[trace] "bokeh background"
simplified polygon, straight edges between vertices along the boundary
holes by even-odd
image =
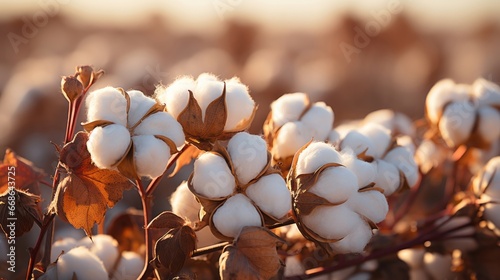
[[[324,100],[335,111],[335,125],[350,119],[360,118],[376,109],[388,108],[403,112],[415,120],[423,117],[425,95],[434,83],[443,78],[451,78],[459,82],[470,83],[479,76],[500,83],[500,2],[496,0],[469,1],[393,0],[360,1],[294,0],[201,0],[86,1],[68,0],[0,1],[0,152],[9,147],[52,175],[58,156],[50,141],[60,144],[64,134],[67,105],[59,90],[61,76],[73,74],[76,65],[90,64],[107,72],[94,88],[110,85],[128,89],[135,88],[151,95],[158,83],[169,84],[179,75],[198,75],[203,72],[211,72],[223,78],[238,76],[247,85],[260,108],[250,131],[259,133],[272,101],[283,94],[297,91],[309,93],[313,101]],[[155,200],[155,213],[169,208],[168,195],[190,171],[186,168],[183,172],[159,188]],[[141,207],[136,193],[130,191],[108,216],[107,221],[115,214],[130,206]],[[37,229],[21,240],[32,246]],[[46,197],[50,197],[50,190],[43,186]],[[26,253],[19,248],[20,257]],[[73,235],[84,234],[72,230]],[[67,229],[58,234],[69,234]],[[61,222],[57,227],[65,229]]]

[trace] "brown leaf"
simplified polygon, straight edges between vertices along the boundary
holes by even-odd
[[[91,229],[95,223],[100,223],[104,220],[104,215],[108,207],[113,207],[115,203],[121,199],[124,190],[130,189],[133,185],[128,179],[117,171],[97,168],[91,161],[90,155],[86,147],[86,143],[88,139],[88,134],[83,132],[78,132],[75,136],[73,141],[65,145],[61,151],[60,156],[60,161],[62,165],[68,171],[68,176],[61,181],[57,188],[55,197],[50,206],[50,210],[57,213],[59,217],[73,225],[76,228],[83,228],[87,235],[91,236]]]
[[[21,190],[13,189],[8,189],[0,195],[0,227],[8,239],[10,236],[18,237],[29,231],[32,227],[35,219],[39,224],[42,216],[38,204],[41,200],[39,196]],[[10,232],[14,230],[15,234]]]
[[[9,188],[9,183],[17,189],[20,190],[25,190],[32,186],[32,192],[38,193],[38,183],[43,180],[46,175],[44,171],[34,166],[33,163],[24,158],[17,156],[11,149],[7,149],[4,158],[3,163],[0,164],[0,193],[4,192]],[[15,184],[11,183],[15,181]]]
[[[175,228],[179,228],[186,224],[186,221],[182,218],[170,211],[164,211],[154,218],[147,226],[151,235],[152,240],[157,240],[161,238],[164,234],[170,230]]]
[[[142,254],[140,250],[144,242],[144,234],[142,229],[143,225],[143,215],[142,211],[137,210],[133,209],[129,209],[124,213],[122,213],[113,219],[108,227],[107,234],[113,237],[118,242],[118,246],[120,253],[124,251],[133,251],[137,253]]]
[[[222,279],[269,279],[276,275],[283,265],[276,248],[277,244],[284,241],[267,229],[259,227],[245,227],[232,245],[226,246],[220,258],[220,275]]]
[[[310,192],[306,192],[299,195],[298,195],[294,202],[296,210],[297,210],[297,214],[302,215],[309,215],[316,207],[321,206],[332,206],[339,205],[345,202],[346,201],[343,201],[339,203],[332,203],[327,200],[326,199],[315,194]]]
[[[177,159],[175,167],[173,171],[168,177],[170,178],[174,176],[179,172],[181,168],[187,165],[194,159],[198,157],[198,155],[202,152],[197,147],[193,145],[189,145],[189,147],[184,151],[182,153]]]

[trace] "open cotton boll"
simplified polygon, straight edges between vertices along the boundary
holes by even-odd
[[[137,172],[139,176],[143,176],[153,178],[160,176],[165,171],[170,155],[170,150],[167,144],[163,141],[151,135],[140,135],[132,137],[134,148],[134,160]]]
[[[360,160],[356,157],[351,149],[347,148],[341,154],[342,158],[342,162],[344,166],[345,166],[352,172],[356,175],[357,179],[357,183],[360,188],[368,185],[375,181],[376,174],[374,169],[370,163]]]
[[[335,130],[331,130],[328,136],[327,141],[329,143],[330,143],[335,146],[339,146],[341,140],[341,136],[340,136],[339,132],[334,129]]]
[[[195,88],[195,82],[192,77],[188,76],[184,76],[177,79],[167,87],[158,87],[155,91],[155,96],[157,100],[161,103],[166,105],[166,109],[176,120],[179,115],[186,107],[188,103],[189,97],[189,91],[193,91]]]
[[[60,257],[57,263],[57,273],[58,279],[73,279],[73,275],[76,275],[77,279],[82,280],[104,280],[108,279],[108,273],[100,259],[84,247],[76,247]]]
[[[337,242],[329,243],[330,247],[337,253],[363,253],[364,249],[370,240],[373,234],[371,228],[366,222],[363,222],[358,224],[356,228],[355,228],[346,236],[342,239]]]
[[[106,88],[99,89],[92,92],[87,96],[86,105],[88,109],[87,114],[87,121],[90,122],[97,120],[105,120],[109,121],[125,126],[127,125],[127,102],[125,98],[119,90],[115,88],[111,87],[104,87]]]
[[[313,137],[313,133],[311,129],[303,124],[302,122],[297,121],[295,122],[289,122],[283,125],[279,131],[277,136],[275,140],[273,149],[275,150],[274,154],[280,158],[285,158],[293,156],[301,147],[310,141]]]
[[[291,195],[286,185],[285,181],[280,174],[273,174],[261,177],[258,181],[248,187],[246,191],[246,195],[264,212],[272,216],[277,219],[284,217],[291,209]]]
[[[457,95],[456,89],[456,85],[454,81],[450,79],[443,79],[435,84],[430,90],[426,98],[426,109],[427,115],[431,122],[438,123],[441,114],[444,106],[448,103],[453,101],[462,100],[466,100],[468,96],[464,96],[459,94]]]
[[[217,80],[217,78],[210,74],[204,73],[199,76],[196,82],[196,87],[193,92],[193,94],[199,105],[201,109],[203,120],[205,117],[206,109],[210,103],[222,95],[224,84],[222,81]]]
[[[476,104],[478,106],[488,106],[486,105],[499,106],[500,104],[500,87],[496,84],[483,78],[478,78],[480,79],[476,79],[472,85],[472,93],[475,98]]]
[[[476,112],[471,102],[465,101],[461,102],[454,102],[448,105],[445,110],[439,122],[439,129],[441,134],[443,138],[446,142],[448,146],[454,147],[464,143],[470,136],[475,120],[475,116]]]
[[[497,229],[500,229],[500,204],[492,203],[487,203],[485,206],[484,215],[485,219],[494,224]]]
[[[359,131],[355,130],[351,131],[341,140],[340,145],[341,150],[347,149],[351,149],[357,155],[358,155],[366,151],[366,155],[375,156],[375,150],[374,143],[366,136],[360,133]]]
[[[332,109],[323,102],[317,102],[302,116],[301,121],[308,127],[312,128],[313,132],[313,136],[315,140],[320,141],[326,140],[333,126],[334,118],[334,114]]]
[[[62,252],[66,253],[78,245],[77,241],[73,238],[69,237],[70,238],[65,238],[54,242],[51,247],[51,255],[50,262],[54,262]]]
[[[172,140],[178,148],[184,144],[185,138],[182,127],[171,115],[165,112],[158,112],[151,115],[144,119],[134,130],[134,134],[139,135],[157,135],[164,136]]]
[[[91,155],[91,158],[97,167],[102,168],[112,168],[126,153],[130,144],[131,139],[129,131],[123,126],[117,124],[114,124],[103,127],[95,127],[90,134],[86,145],[88,150]]]
[[[400,171],[402,171],[407,181],[409,186],[411,187],[417,183],[419,177],[418,168],[415,161],[413,157],[406,148],[402,147],[396,147],[387,153],[387,154],[384,158],[384,160],[395,165]]]
[[[400,136],[396,138],[396,144],[405,148],[411,153],[409,154],[415,154],[416,148],[416,147],[411,137],[407,135],[403,135],[405,136]]]
[[[423,259],[425,266],[426,270],[432,275],[433,279],[447,279],[451,276],[452,256],[450,255],[443,255],[435,253],[426,252]]]
[[[141,91],[135,90],[126,91],[129,95],[130,99],[130,108],[128,114],[128,122],[129,126],[133,126],[142,118],[143,118],[148,111],[152,106],[156,104],[155,100],[151,98],[144,95]]]
[[[249,120],[253,113],[255,107],[255,103],[249,94],[247,86],[241,83],[238,78],[233,78],[226,81],[226,98],[227,118],[224,130],[226,131],[237,130],[242,121]]]
[[[140,275],[142,271],[144,264],[142,257],[138,254],[134,252],[128,251],[124,251],[121,256],[119,263],[116,269],[113,274],[112,280],[133,280],[137,279]]]
[[[367,154],[373,155],[376,158],[381,158],[388,148],[391,142],[392,137],[390,131],[384,127],[378,124],[373,123],[369,123],[360,128],[359,132],[369,138],[373,144],[373,150],[368,149]]]
[[[500,157],[497,156],[489,160],[483,168],[483,173],[477,176],[473,179],[473,183],[472,185],[474,193],[479,196],[486,192],[486,193],[494,198],[500,199]],[[483,182],[490,182],[487,184],[480,184]]]
[[[341,155],[329,144],[321,142],[313,142],[299,154],[297,163],[296,168],[296,175],[305,174],[309,174],[315,172],[319,168],[324,165],[328,163],[341,163]]]
[[[235,169],[235,172],[240,184],[246,184],[257,176],[265,167],[268,161],[267,156],[267,145],[264,139],[257,135],[252,135],[245,132],[240,132],[233,136],[229,142],[227,148]]]
[[[285,123],[299,120],[300,117],[305,109],[307,105],[308,99],[307,94],[298,92],[296,93],[291,93],[282,95],[281,97],[271,103],[272,116],[272,120],[276,127],[282,127]]]
[[[358,214],[354,212],[346,205],[343,204],[338,206],[318,206],[308,215],[303,215],[302,218],[303,224],[320,236],[327,239],[340,239],[351,233],[359,224],[367,223],[362,220]]]
[[[217,209],[213,215],[212,221],[217,230],[225,236],[235,238],[244,226],[262,226],[261,217],[257,210],[248,198],[242,194],[237,194],[227,199],[225,203]]]
[[[369,113],[363,120],[364,123],[375,123],[379,124],[383,126],[392,132],[395,130],[399,131],[400,134],[412,136],[415,134],[415,128],[413,125],[411,120],[405,115],[401,113],[397,113],[391,110],[387,109],[382,109]]]
[[[349,200],[345,203],[354,211],[359,214],[365,217],[375,223],[378,223],[384,220],[388,212],[388,205],[387,201],[385,197],[381,192],[377,191],[366,191],[364,192],[356,193],[356,195],[351,196]]]
[[[341,203],[345,201],[358,190],[357,179],[354,173],[348,169],[344,167],[331,167],[324,170],[319,177],[317,182],[309,189],[310,192],[328,200],[329,202],[334,203]]]
[[[112,269],[119,256],[118,243],[114,238],[108,235],[103,234],[99,234],[92,237],[92,243],[89,249],[91,253],[92,253],[99,258],[108,272],[112,271]]]
[[[180,217],[187,218],[189,221],[194,222],[199,220],[198,216],[200,208],[200,204],[197,202],[195,197],[189,189],[186,181],[183,181],[177,188],[173,193],[170,199],[170,203],[172,208],[172,212]]]
[[[193,182],[193,186],[196,192],[208,198],[221,198],[232,194],[235,188],[235,180],[225,160],[220,156],[209,152],[201,155],[194,163]]]
[[[479,121],[477,129],[482,138],[489,143],[490,143],[498,139],[500,135],[500,114],[498,110],[491,108],[493,107],[486,106],[479,108],[478,113]]]
[[[406,263],[412,268],[421,268],[423,264],[423,260],[425,252],[426,251],[422,248],[409,248],[411,249],[406,249],[400,250],[397,254],[399,259],[400,259]]]
[[[400,176],[399,171],[395,165],[388,162],[384,160],[378,160],[373,162],[372,161],[372,165],[376,171],[377,176],[375,178],[375,182],[376,186],[381,187],[384,191],[384,196],[389,196],[397,190],[400,185]]]

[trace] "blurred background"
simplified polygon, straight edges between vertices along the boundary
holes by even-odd
[[[2,153],[8,146],[52,175],[58,156],[49,141],[60,144],[64,135],[67,104],[59,89],[61,76],[73,74],[76,65],[90,64],[107,72],[94,88],[110,85],[128,89],[135,88],[151,95],[158,83],[169,84],[179,75],[198,75],[203,72],[211,72],[224,79],[239,76],[249,87],[259,109],[251,131],[259,134],[272,101],[283,94],[297,91],[309,93],[313,101],[324,100],[335,111],[335,126],[348,119],[360,118],[376,109],[389,108],[408,114],[413,120],[423,117],[425,96],[434,83],[443,78],[451,78],[459,82],[470,83],[479,76],[500,83],[500,2],[496,0],[469,1],[393,0],[362,1],[294,0],[225,0],[195,1],[175,0],[165,1],[153,0],[133,1],[19,0],[0,2],[0,148]],[[159,188],[155,206],[155,213],[168,209],[168,195],[190,171],[186,170],[167,183],[170,187]],[[120,211],[131,205],[141,207],[135,192],[127,192],[125,202],[118,204],[115,211]]]

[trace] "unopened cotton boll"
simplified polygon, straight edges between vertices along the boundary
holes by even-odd
[[[310,229],[320,236],[327,239],[341,239],[349,234],[360,224],[366,224],[357,213],[353,212],[349,207],[344,204],[337,206],[318,206],[308,215],[303,215],[302,218],[303,223]]]
[[[254,135],[245,132],[241,132],[234,135],[228,143],[227,149],[233,163],[237,177],[241,185],[242,184],[246,184],[257,176],[264,168],[267,164],[268,160],[267,155],[267,144],[260,136]]]
[[[115,271],[114,271],[112,280],[133,280],[137,279],[140,275],[142,271],[144,265],[144,261],[140,255],[134,252],[126,251],[121,254],[121,257],[119,263]]]
[[[500,88],[497,84],[482,78],[478,78],[480,79],[476,79],[472,85],[472,94],[474,95],[477,106],[481,107],[484,106],[500,106]]]
[[[171,115],[165,112],[158,112],[151,115],[144,119],[134,130],[134,134],[139,135],[155,135],[164,136],[170,139],[174,142],[177,147],[183,146],[185,138],[182,127]]]
[[[246,191],[247,196],[259,207],[259,209],[277,219],[283,218],[291,209],[291,194],[287,187],[284,179],[278,174],[273,174],[261,177],[258,181],[248,187]]]
[[[359,129],[359,132],[364,135],[371,140],[373,150],[371,149],[367,150],[367,155],[371,155],[377,158],[381,158],[388,148],[391,142],[391,136],[390,131],[381,125],[372,123],[368,123]]]
[[[241,83],[238,78],[233,78],[226,81],[226,98],[227,118],[224,130],[229,131],[237,129],[241,122],[250,119],[253,113],[255,107],[255,103],[249,94],[247,86]]]
[[[319,141],[325,140],[328,136],[332,128],[334,120],[334,114],[332,109],[323,102],[317,102],[302,116],[301,120],[305,126],[310,127],[313,131],[313,138]]]
[[[302,122],[297,121],[295,122],[289,122],[283,125],[280,130],[275,141],[275,145],[274,147],[276,156],[280,158],[285,158],[293,155],[304,145],[308,142],[313,139],[312,131],[309,127],[305,126]]]
[[[396,147],[387,153],[387,154],[384,158],[384,160],[395,165],[400,171],[402,171],[410,187],[414,186],[417,182],[419,178],[418,168],[415,161],[412,156],[406,148],[402,147]]]
[[[448,279],[451,275],[451,271],[452,259],[451,255],[443,255],[435,253],[426,252],[423,259],[425,266],[427,272],[432,275],[433,279]]]
[[[397,190],[400,185],[400,175],[399,171],[395,165],[391,164],[384,160],[379,160],[372,162],[372,165],[376,170],[375,184],[383,189],[384,189],[384,195],[389,196]]]
[[[334,203],[341,203],[345,201],[353,194],[358,190],[357,179],[353,172],[352,172],[345,167],[331,167],[324,170],[319,177],[317,182],[309,189],[310,192],[328,200],[329,202]]]
[[[166,109],[173,117],[177,119],[180,114],[186,107],[188,103],[189,97],[189,91],[194,91],[196,84],[192,77],[186,76],[177,79],[167,87],[158,87],[155,91],[155,96],[158,101],[166,105]]]
[[[384,220],[388,212],[388,204],[384,194],[378,191],[365,191],[353,196],[346,202],[349,207],[354,211],[359,214],[365,217],[375,223],[378,223]]]
[[[305,109],[307,105],[308,99],[307,95],[303,93],[290,93],[282,96],[276,100],[272,102],[271,106],[272,114],[272,119],[276,127],[280,127],[289,122],[297,121],[300,117]]]
[[[112,87],[104,87],[106,88],[99,89],[92,92],[88,95],[86,101],[86,105],[88,109],[87,116],[88,121],[91,122],[97,120],[105,120],[113,122],[121,125],[126,126],[127,122],[127,102],[125,98],[121,92],[117,89]]]
[[[357,179],[357,185],[360,187],[364,187],[370,184],[375,181],[376,176],[375,171],[373,167],[370,163],[360,160],[354,155],[352,150],[348,149],[341,152],[342,158],[342,163],[352,172],[356,175]]]
[[[203,154],[195,161],[194,166],[193,178],[192,181],[194,189],[197,193],[209,198],[219,198],[226,197],[233,193],[236,185],[235,180],[225,160],[221,156],[208,152]]]
[[[151,178],[155,178],[161,175],[165,171],[170,155],[170,150],[167,144],[163,141],[151,135],[139,135],[132,137],[134,148],[134,160],[137,172],[139,176],[145,176]]]
[[[360,253],[364,251],[364,249],[370,240],[373,234],[371,228],[366,222],[362,222],[357,225],[357,227],[352,230],[349,234],[342,239],[337,242],[330,243],[330,247],[337,253]]]
[[[77,279],[82,280],[104,280],[108,279],[108,274],[101,260],[87,249],[84,247],[76,247],[60,257],[57,263],[57,275],[58,279],[73,279],[73,275],[76,275]]]
[[[341,163],[341,155],[329,144],[321,142],[313,142],[307,147],[299,154],[296,169],[296,175],[305,174],[309,174],[315,172],[319,168],[328,163]]]
[[[233,238],[237,236],[243,227],[250,226],[262,226],[261,216],[249,199],[244,194],[236,194],[225,201],[223,205],[216,209],[212,219],[213,223],[217,230],[225,236]]]
[[[131,90],[127,92],[130,98],[130,108],[128,112],[128,123],[130,127],[134,125],[142,119],[152,106],[156,104],[155,100],[144,95],[141,91],[135,90]]]
[[[493,107],[486,106],[479,108],[478,113],[479,120],[477,129],[480,135],[486,142],[490,143],[498,139],[500,135],[500,114],[498,110],[491,108]]]
[[[444,111],[439,123],[439,129],[443,138],[450,147],[455,147],[466,142],[472,131],[475,120],[475,116],[476,112],[474,107],[470,101],[462,101],[460,102],[454,102],[449,104]]]
[[[77,241],[73,238],[65,238],[54,242],[51,247],[51,256],[50,261],[52,262],[56,261],[56,260],[63,252],[66,253],[78,245]]]
[[[112,124],[104,127],[96,127],[90,134],[86,145],[93,161],[98,168],[112,168],[125,154],[129,147],[131,139],[129,131],[124,126],[116,124]]]

